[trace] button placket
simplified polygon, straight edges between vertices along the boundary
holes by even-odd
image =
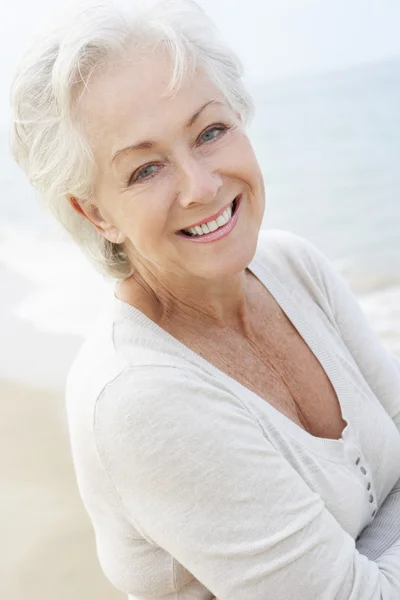
[[[355,465],[358,466],[363,476],[367,476],[367,471],[361,462],[361,456],[358,456],[356,460],[355,461]],[[366,491],[369,492],[368,500],[370,504],[374,504],[375,502],[374,495],[370,492],[372,485],[370,481],[368,481],[366,487]],[[377,511],[375,507],[371,514],[371,517],[374,517]]]

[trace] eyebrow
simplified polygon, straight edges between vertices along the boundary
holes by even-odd
[[[130,145],[115,152],[112,158],[111,163],[122,153],[130,151],[138,150],[149,149],[153,148],[156,144],[156,142],[149,140],[145,140],[132,145]],[[186,124],[186,128],[190,128],[194,124],[206,107],[212,104],[223,105],[223,102],[215,100],[212,100],[207,102],[197,110],[187,122]]]

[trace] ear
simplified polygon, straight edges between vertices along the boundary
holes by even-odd
[[[120,244],[125,241],[126,237],[116,226],[110,223],[103,218],[97,206],[88,200],[83,201],[76,198],[77,197],[70,196],[68,200],[75,211],[84,218],[91,222],[93,226],[97,229],[100,234],[110,241],[116,244]]]

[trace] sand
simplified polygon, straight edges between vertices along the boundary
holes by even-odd
[[[2,509],[0,513],[0,596],[9,600],[116,600],[127,597],[113,588],[102,573],[96,557],[93,530],[79,497],[72,465],[64,409],[63,392],[36,389],[7,380],[0,380],[0,449],[1,497]]]

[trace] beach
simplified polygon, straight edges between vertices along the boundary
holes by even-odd
[[[96,557],[93,530],[79,497],[71,460],[64,410],[63,391],[50,391],[2,379],[0,383],[1,424],[0,447],[2,481],[5,488],[2,494],[0,518],[1,595],[8,600],[90,600],[116,600],[127,596],[118,592],[106,579],[102,573]]]
[[[0,314],[1,343],[0,362],[0,471],[2,475],[2,486],[0,520],[0,596],[9,600],[95,600],[116,600],[127,596],[115,589],[103,575],[97,560],[93,530],[80,498],[75,478],[69,444],[64,395],[66,378],[70,364],[84,339],[83,335],[60,333],[31,322],[22,309],[24,301],[37,298],[38,286],[27,277],[0,264],[1,309]],[[64,328],[74,331],[65,320]]]

